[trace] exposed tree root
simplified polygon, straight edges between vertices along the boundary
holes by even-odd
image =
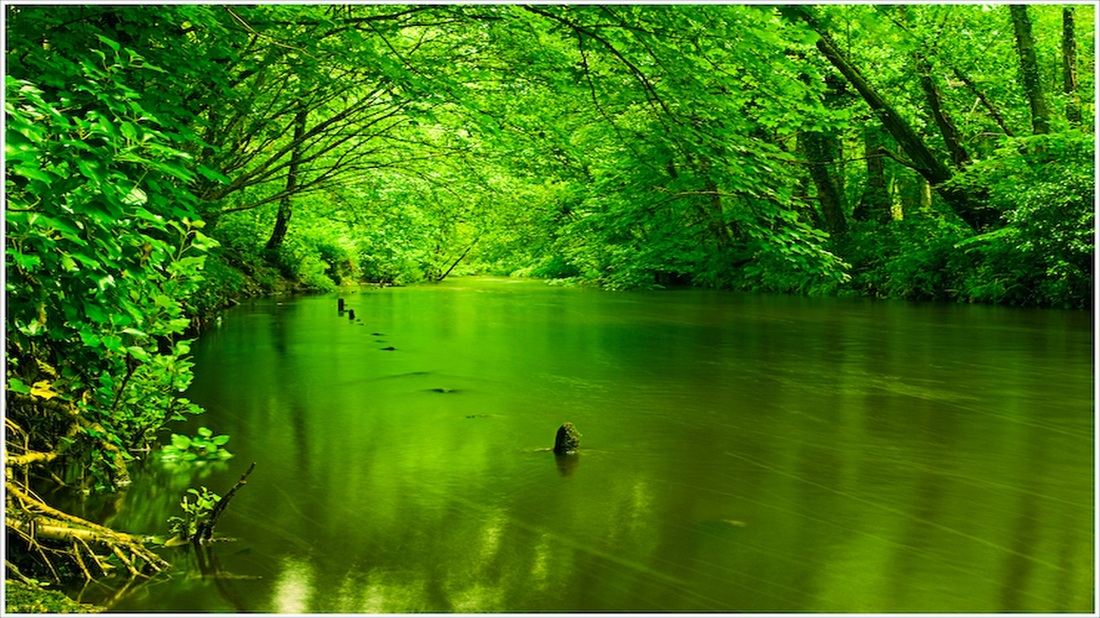
[[[63,579],[53,561],[57,559],[65,560],[88,581],[110,573],[115,566],[109,560],[113,555],[133,577],[143,577],[163,570],[170,565],[145,546],[146,538],[116,531],[51,507],[18,483],[10,480],[5,483],[8,497],[5,525],[9,532],[22,539],[41,560],[56,580]]]

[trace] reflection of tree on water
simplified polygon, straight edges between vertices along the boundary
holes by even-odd
[[[198,611],[313,612],[364,613],[619,610],[708,611],[875,607],[941,607],[965,598],[982,607],[1082,607],[1092,535],[1080,514],[1092,496],[1073,488],[1078,462],[1090,461],[1091,433],[1074,436],[1063,406],[1030,406],[1051,392],[1023,388],[1040,380],[1015,368],[1045,355],[1040,350],[1006,366],[1002,327],[986,347],[969,339],[963,360],[949,356],[958,332],[942,333],[943,316],[904,307],[862,312],[843,305],[824,318],[782,299],[690,313],[666,303],[639,323],[623,323],[619,297],[599,297],[609,307],[573,306],[586,321],[516,342],[523,314],[455,333],[454,350],[398,355],[347,344],[328,328],[331,300],[302,301],[301,315],[279,306],[285,329],[257,320],[258,337],[222,337],[222,342],[261,341],[222,357],[211,347],[206,399],[219,395],[220,430],[234,435],[242,456],[262,452],[265,474],[226,523],[261,555],[240,559],[226,545],[211,547],[204,581],[198,555],[190,568],[180,552],[172,586],[142,591],[118,607],[151,606],[141,597],[193,604]],[[578,473],[579,457],[552,457],[552,431],[569,416],[607,443],[584,444],[585,471]],[[405,297],[398,313],[421,316],[385,329],[419,341],[411,332],[437,305],[412,305]],[[477,374],[485,381],[454,396],[429,389],[467,385],[450,378]],[[1052,361],[1039,377],[1064,389],[1065,364]],[[838,321],[841,308],[873,325],[865,331]],[[537,371],[551,377],[519,390],[509,388]],[[653,320],[666,324],[679,319],[668,335],[651,337]],[[573,368],[560,364],[564,355],[596,360]],[[999,352],[995,363],[970,357],[989,347]],[[264,576],[258,582],[240,582],[227,570]],[[284,336],[282,357],[264,337]],[[155,522],[125,527],[155,530]]]
[[[239,613],[249,611],[249,606],[231,583],[236,580],[253,580],[260,579],[259,576],[236,575],[226,572],[220,565],[216,543],[212,545],[192,545],[190,552],[203,580],[211,579],[224,599]]]

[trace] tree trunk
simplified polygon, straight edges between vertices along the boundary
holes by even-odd
[[[986,110],[1008,138],[1009,137],[1014,137],[1014,133],[1009,128],[1003,116],[997,108],[982,90],[965,74],[956,67],[952,67],[952,70],[957,79],[963,82],[967,87],[978,99]]]
[[[944,108],[942,95],[933,77],[931,63],[925,58],[917,58],[917,66],[920,76],[919,81],[930,111],[955,165],[960,168],[970,163],[971,159],[962,144],[960,132]]]
[[[703,201],[696,202],[696,208],[701,220],[705,225],[710,237],[718,251],[723,254],[729,250],[733,243],[733,236],[726,220],[722,198],[710,158],[706,156],[700,156],[688,168],[704,181]]]
[[[799,146],[807,161],[809,174],[816,188],[822,216],[828,231],[833,235],[843,234],[847,227],[843,206],[843,197],[830,169],[835,163],[835,155],[838,149],[838,141],[836,136],[821,132],[805,132],[799,136]]]
[[[865,127],[863,133],[865,153],[867,181],[859,202],[853,213],[853,218],[862,221],[874,220],[881,224],[885,224],[892,220],[892,216],[887,181],[885,173],[885,155],[882,150],[884,146],[880,127],[869,122]]]
[[[1019,59],[1019,73],[1031,110],[1032,125],[1034,134],[1044,134],[1050,132],[1050,109],[1041,85],[1034,38],[1032,32],[1031,22],[1025,5],[1009,5]]]
[[[292,199],[298,184],[299,169],[302,157],[301,141],[306,129],[307,119],[309,112],[306,108],[295,114],[293,140],[295,145],[291,152],[291,157],[287,173],[287,177],[283,196],[280,200],[275,225],[271,235],[264,249],[269,252],[275,252],[280,248],[287,232],[289,223],[292,213]]]
[[[999,213],[987,208],[963,190],[943,185],[952,178],[952,172],[928,147],[907,122],[883,98],[839,49],[825,30],[804,5],[787,6],[785,10],[806,22],[820,37],[816,43],[817,48],[826,58],[856,89],[864,100],[876,114],[885,129],[891,134],[910,160],[913,169],[927,179],[950,207],[963,221],[977,231],[981,231],[999,221]]]
[[[928,211],[931,207],[931,186],[923,176],[908,174],[899,181],[898,188],[898,195],[902,217],[907,219],[920,216],[921,212]]]
[[[442,282],[455,268],[466,256],[478,242],[480,238],[477,238],[470,244],[456,260],[452,263],[448,269],[435,279],[436,282]]]
[[[712,237],[717,244],[720,251],[727,251],[732,244],[732,239],[729,227],[726,222],[722,199],[717,182],[708,179],[706,185],[707,199],[705,211]]]
[[[1062,12],[1063,31],[1062,36],[1063,92],[1066,97],[1066,104],[1065,115],[1070,124],[1079,125],[1082,119],[1081,104],[1077,81],[1077,58],[1075,36],[1075,27],[1074,6],[1065,6]]]

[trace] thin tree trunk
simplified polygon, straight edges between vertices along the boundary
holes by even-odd
[[[442,282],[454,269],[467,255],[477,243],[479,239],[475,239],[451,265],[448,269],[435,279],[436,282]]]
[[[952,67],[952,71],[957,78],[964,83],[967,87],[978,99],[1007,137],[1013,137],[1014,133],[1009,128],[1003,116],[987,96],[968,76],[963,73],[956,67]]]
[[[1081,104],[1077,81],[1077,57],[1075,35],[1074,6],[1065,6],[1062,12],[1063,31],[1062,36],[1063,86],[1063,92],[1066,96],[1066,104],[1065,115],[1070,124],[1079,125],[1082,120]]]
[[[307,118],[309,113],[308,109],[304,109],[295,114],[293,138],[295,145],[291,152],[291,158],[287,173],[284,195],[280,200],[275,225],[271,235],[265,247],[265,251],[274,252],[280,248],[286,235],[292,214],[292,203],[293,195],[298,185],[299,170],[302,157],[301,141],[306,129]]]
[[[713,166],[709,158],[701,155],[692,167],[694,172],[705,181],[703,193],[705,201],[697,202],[697,210],[719,252],[724,253],[729,250],[733,242],[733,237],[725,216],[722,198],[718,183],[714,178]]]
[[[732,239],[729,228],[726,222],[722,200],[717,183],[708,179],[706,186],[706,191],[708,195],[706,214],[713,237],[721,251],[727,250],[732,245]]]
[[[953,161],[956,166],[962,167],[970,163],[971,159],[962,144],[960,132],[944,108],[942,95],[932,73],[931,63],[925,58],[918,58],[917,65],[920,77],[919,81],[927,103]]]
[[[1015,35],[1016,45],[1019,58],[1019,74],[1029,103],[1034,134],[1044,134],[1050,132],[1050,108],[1042,89],[1031,24],[1026,5],[1009,5]]]

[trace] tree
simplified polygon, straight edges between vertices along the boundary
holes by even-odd
[[[275,224],[270,237],[265,246],[265,250],[275,252],[280,248],[285,237],[292,212],[292,200],[297,188],[299,172],[302,160],[302,150],[301,143],[302,137],[306,131],[306,126],[309,112],[306,108],[297,112],[294,119],[294,131],[292,139],[294,146],[291,151],[290,160],[286,174],[286,184],[279,202],[279,207]]]
[[[952,178],[952,172],[928,146],[907,121],[884,98],[837,46],[819,19],[804,7],[787,7],[787,12],[806,23],[819,36],[816,46],[825,58],[842,73],[876,114],[887,131],[892,135],[904,152],[907,159],[898,158],[926,178],[960,218],[977,231],[996,224],[997,215],[982,206],[978,199],[947,183]]]
[[[853,218],[862,221],[876,221],[881,224],[889,222],[892,218],[887,181],[885,170],[885,159],[883,138],[880,127],[873,123],[868,122],[863,129],[864,152],[866,171],[866,183],[858,204],[853,212]]]
[[[1019,75],[1030,107],[1033,134],[1044,134],[1050,132],[1050,108],[1041,82],[1038,63],[1036,58],[1035,41],[1026,5],[1013,4],[1009,6],[1018,55]]]
[[[921,88],[925,95],[927,105],[955,166],[961,168],[970,163],[971,159],[962,142],[962,137],[956,125],[945,108],[941,91],[934,77],[932,64],[924,57],[918,56],[915,63],[918,69]]]
[[[1076,36],[1076,30],[1073,6],[1065,6],[1062,10],[1062,54],[1063,76],[1063,93],[1066,97],[1066,119],[1073,125],[1080,125],[1082,118],[1080,96],[1078,90]]]

